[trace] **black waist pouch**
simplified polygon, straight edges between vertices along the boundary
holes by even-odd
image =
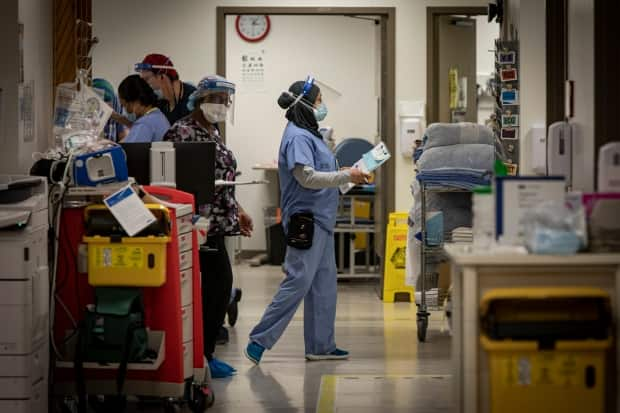
[[[298,213],[291,216],[288,227],[288,233],[286,239],[287,241],[287,245],[298,249],[307,249],[311,248],[313,239],[314,229],[314,217],[312,213]]]

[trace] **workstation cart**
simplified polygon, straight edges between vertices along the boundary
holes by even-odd
[[[164,411],[176,411],[182,405],[187,405],[195,412],[202,412],[212,405],[214,396],[209,385],[208,369],[203,353],[201,285],[197,235],[193,229],[194,197],[190,194],[165,187],[143,187],[146,192],[172,204],[167,208],[170,219],[170,241],[165,245],[166,262],[165,279],[161,285],[141,288],[143,297],[150,350],[154,356],[145,362],[129,363],[122,390],[123,395],[135,396],[145,402],[161,401]],[[76,378],[74,360],[76,329],[84,315],[86,305],[93,303],[94,291],[85,272],[89,269],[84,264],[84,209],[103,194],[110,194],[110,189],[93,188],[68,190],[60,216],[57,255],[58,264],[55,288],[55,316],[53,330],[54,343],[58,353],[54,371],[54,394],[66,410],[68,401],[73,404],[76,394]],[[103,364],[83,362],[85,389],[94,408],[104,400],[101,396],[117,396],[117,364]],[[98,410],[107,411],[103,404]]]

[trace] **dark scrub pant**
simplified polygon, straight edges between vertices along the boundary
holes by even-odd
[[[220,328],[223,324],[229,303],[233,279],[232,269],[228,254],[226,249],[224,236],[217,235],[215,236],[209,236],[206,243],[200,253],[200,263],[202,286],[203,325],[204,345],[204,354],[208,361],[212,359],[215,348],[217,335]],[[211,251],[205,251],[204,247],[206,247]]]

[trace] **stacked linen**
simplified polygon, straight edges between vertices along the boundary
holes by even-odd
[[[429,189],[445,187],[470,190],[477,186],[490,184],[494,164],[496,157],[503,157],[501,146],[497,144],[493,131],[488,127],[472,123],[444,124],[437,123],[429,126],[425,132],[422,151],[418,151],[416,164],[418,173],[411,187],[414,200],[414,205],[410,212],[411,227],[408,243],[408,261],[406,282],[410,285],[415,285],[420,272],[420,234],[421,198],[421,182]],[[443,228],[447,234],[459,227],[472,227],[471,193],[452,193],[428,192],[426,198],[426,211],[442,211],[444,219]],[[435,271],[435,264],[427,262],[428,271]]]
[[[472,228],[468,227],[458,227],[452,231],[451,238],[451,243],[466,244],[471,244],[473,241],[473,233]]]

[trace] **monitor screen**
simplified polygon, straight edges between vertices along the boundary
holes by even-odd
[[[197,205],[206,204],[212,202],[215,186],[215,142],[184,142],[174,143],[175,153],[175,163],[176,189],[193,194]],[[151,143],[122,143],[121,145],[126,153],[129,176],[133,177],[140,185],[149,185],[151,181],[150,173]]]

